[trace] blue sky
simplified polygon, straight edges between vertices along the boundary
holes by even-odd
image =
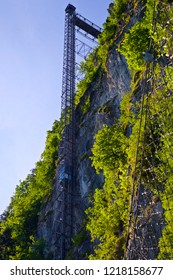
[[[60,99],[61,93],[62,75],[64,16],[64,11],[69,1],[63,0],[0,0],[0,214],[7,207],[14,192],[15,188],[19,181],[25,179],[27,175],[35,165],[44,149],[47,130],[51,129],[54,120],[59,118],[60,114]],[[93,22],[102,27],[102,23],[106,20],[108,6],[111,0],[72,0],[69,2],[76,7],[76,11]]]

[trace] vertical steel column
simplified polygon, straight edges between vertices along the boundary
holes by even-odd
[[[76,49],[75,27],[84,30],[84,36],[92,40],[100,34],[100,29],[95,25],[75,12],[76,8],[70,4],[65,8],[65,24],[64,43],[63,66],[62,92],[61,101],[61,107],[62,129],[63,131],[62,136],[62,140],[59,146],[58,155],[57,180],[57,193],[56,191],[57,209],[56,222],[57,236],[55,244],[56,248],[55,258],[64,259],[66,254],[71,247],[71,239],[74,233],[75,223],[73,220],[74,204],[75,204],[74,197],[77,197],[77,191],[75,187],[75,127],[74,100],[76,76],[75,69],[76,63],[75,59]],[[81,46],[77,53],[79,55],[85,50],[85,44],[81,42]],[[91,38],[86,35],[91,34]]]
[[[62,113],[67,116],[65,117],[64,115],[65,124],[63,125],[68,125],[70,120],[69,119],[69,115],[70,115],[69,111],[70,109],[72,114],[73,104],[73,100],[75,89],[75,11],[75,7],[69,4],[65,10],[66,13],[65,18],[65,27],[64,42],[64,46],[63,67],[63,73],[62,92],[61,107]]]
[[[63,123],[63,138],[59,150],[59,164],[58,195],[60,214],[58,221],[59,225],[59,244],[58,248],[59,252],[59,258],[64,259],[66,252],[70,249],[71,243],[71,239],[73,232],[73,203],[74,181],[74,116],[74,104],[75,82],[75,21],[74,23],[75,15],[75,7],[69,4],[65,11],[65,24],[64,45],[63,68],[62,92],[61,101],[61,108]]]

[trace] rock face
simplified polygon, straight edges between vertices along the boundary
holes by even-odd
[[[90,204],[90,195],[94,192],[95,188],[102,187],[105,178],[100,174],[96,174],[95,170],[92,166],[91,155],[94,141],[94,137],[98,130],[102,128],[104,124],[111,126],[116,118],[120,117],[120,102],[123,93],[128,92],[130,88],[131,79],[127,64],[123,56],[114,47],[108,55],[106,69],[107,67],[107,73],[100,73],[91,84],[80,101],[80,103],[76,109],[75,114],[76,123],[75,130],[75,156],[76,182],[75,191],[73,195],[73,224],[74,232],[78,232],[78,238],[76,246],[74,245],[70,251],[66,253],[66,258],[75,259],[85,259],[87,253],[92,253],[92,248],[90,240],[86,233],[81,230],[84,222],[85,210]],[[141,185],[139,189],[138,194],[132,201],[132,213],[136,222],[135,227],[132,222],[129,228],[129,235],[126,246],[127,248],[126,259],[155,259],[158,254],[158,241],[161,236],[161,232],[165,225],[163,215],[164,213],[159,200],[155,201],[153,193]],[[41,212],[38,225],[38,238],[45,240],[45,249],[44,251],[45,259],[60,259],[58,246],[59,234],[59,223],[56,222],[59,218],[58,184],[56,179],[52,193],[43,206]],[[138,1],[138,4],[133,12],[131,19],[124,29],[126,33],[130,27],[142,18],[144,12],[143,1]],[[140,99],[141,93],[139,88],[135,98]],[[129,3],[129,11],[132,8]]]
[[[74,223],[74,227],[78,232],[83,224],[84,212],[89,204],[89,196],[97,187],[101,187],[103,185],[104,179],[102,175],[96,174],[95,170],[92,166],[90,157],[92,154],[91,150],[94,142],[94,137],[98,130],[102,128],[104,123],[105,124],[111,125],[116,117],[117,119],[120,114],[119,105],[123,93],[129,91],[130,87],[130,74],[125,59],[114,48],[109,55],[107,63],[107,73],[102,73],[95,79],[86,92],[76,110],[76,141],[75,146],[76,160],[76,194],[74,194],[73,219]],[[59,259],[59,253],[57,247],[58,231],[59,231],[57,222],[58,216],[58,199],[57,184],[55,180],[52,194],[45,204],[42,208],[38,226],[38,238],[45,238],[45,259]],[[74,258],[80,259],[84,258],[86,252],[91,250],[89,239],[85,237],[85,241],[76,249]],[[84,110],[85,99],[89,100],[89,106]]]
[[[120,113],[119,106],[122,94],[130,89],[130,75],[126,63],[124,59],[116,50],[112,50],[109,57],[108,63],[108,73],[102,77],[95,80],[82,99],[77,109],[76,114],[76,147],[77,169],[77,184],[79,187],[82,200],[86,198],[86,207],[88,203],[88,193],[94,190],[96,186],[101,186],[103,183],[103,177],[95,174],[95,170],[92,168],[90,159],[91,153],[91,149],[93,145],[94,141],[94,137],[98,130],[102,128],[104,124],[111,125],[114,121],[114,119],[119,117]],[[85,101],[89,96],[90,102],[90,106],[84,115],[81,109],[85,102]]]

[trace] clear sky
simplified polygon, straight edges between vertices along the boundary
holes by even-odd
[[[69,1],[63,0],[0,0],[0,214],[7,207],[14,192],[15,188],[19,181],[25,179],[35,165],[44,149],[47,130],[51,129],[54,120],[59,118],[60,114],[60,102],[62,78],[63,45],[64,29],[64,11]],[[75,6],[77,12],[101,27],[107,16],[107,9],[111,0],[72,0],[69,2]]]

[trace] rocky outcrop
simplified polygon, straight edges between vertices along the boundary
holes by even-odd
[[[70,250],[66,253],[66,257],[72,259],[85,259],[87,253],[92,253],[92,246],[88,235],[83,228],[85,214],[85,210],[90,204],[90,195],[93,194],[95,189],[103,186],[104,178],[102,174],[96,174],[95,170],[92,166],[91,155],[92,157],[92,148],[97,131],[102,128],[104,124],[111,126],[120,115],[120,103],[122,94],[130,90],[131,79],[127,64],[123,56],[117,50],[115,46],[109,53],[106,65],[106,73],[100,72],[90,85],[81,100],[75,111],[75,189],[73,195],[73,225],[74,231],[78,236]],[[126,259],[155,259],[159,253],[158,248],[158,243],[165,225],[163,215],[164,215],[161,203],[154,195],[151,190],[146,189],[145,186],[141,185],[136,196],[131,202],[131,214],[136,222],[134,227],[134,221],[129,224],[129,234],[126,246],[127,250]],[[60,220],[59,213],[59,203],[58,180],[56,177],[52,193],[43,206],[41,210],[38,226],[38,238],[45,240],[45,247],[44,254],[46,259],[59,259],[59,249],[58,245],[59,240],[60,224],[56,221]],[[128,9],[129,9],[130,22],[126,23],[122,20],[122,31],[120,27],[119,33],[115,39],[115,44],[122,38],[123,32],[127,32],[129,28],[142,18],[144,11],[143,1],[139,1],[134,10],[130,2]],[[140,83],[139,88],[132,99],[139,101],[141,97]],[[131,133],[129,128],[128,134]]]
[[[103,185],[104,179],[102,175],[97,175],[92,165],[90,158],[92,154],[91,150],[94,142],[94,137],[98,130],[102,128],[104,123],[110,125],[114,122],[114,119],[119,117],[120,113],[119,106],[122,94],[130,90],[130,74],[125,59],[114,48],[110,53],[107,62],[107,73],[100,73],[90,86],[81,100],[76,110],[76,133],[75,137],[76,141],[75,145],[76,163],[76,188],[74,196],[73,215],[74,227],[76,232],[80,231],[83,224],[84,212],[89,204],[89,196],[94,192],[95,188],[101,187]],[[58,237],[58,225],[57,220],[59,219],[58,212],[59,207],[58,204],[57,180],[56,179],[53,189],[52,194],[42,208],[38,226],[38,237],[45,240],[45,259],[59,259],[59,253],[56,245]],[[74,249],[73,258],[83,259],[86,252],[91,250],[91,245],[87,236],[86,236],[79,246]],[[86,111],[84,108],[86,99],[90,101]]]

